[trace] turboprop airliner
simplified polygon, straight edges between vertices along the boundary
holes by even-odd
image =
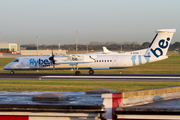
[[[176,32],[176,29],[158,29],[160,30],[155,30],[156,34],[153,40],[150,45],[147,49],[138,50],[130,52],[122,53],[110,51],[105,47],[103,47],[103,52],[96,53],[82,54],[69,54],[61,55],[43,56],[19,57],[14,60],[8,64],[2,69],[6,70],[10,70],[10,74],[14,74],[15,69],[16,70],[52,70],[54,69],[59,70],[57,69],[63,70],[67,69],[72,70],[70,69],[75,69],[75,75],[79,75],[81,74],[80,69],[89,69],[89,74],[93,76],[95,68],[96,69],[119,69],[131,67],[139,65],[162,60],[168,58],[167,53],[170,44],[173,36],[174,32]]]

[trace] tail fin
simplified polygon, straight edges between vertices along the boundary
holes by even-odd
[[[151,54],[152,55],[153,55],[158,58],[158,57],[163,56],[165,56],[166,55],[171,41],[173,36],[174,32],[176,32],[176,29],[161,29],[154,31],[157,33],[154,38],[152,42],[146,52],[145,56],[149,56],[147,55],[150,50]]]
[[[113,51],[109,51],[104,45],[103,48],[103,52],[106,54],[111,52]]]

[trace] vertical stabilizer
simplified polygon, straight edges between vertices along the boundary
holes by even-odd
[[[147,50],[145,54],[145,56],[150,56],[148,55],[149,51],[151,54],[149,55],[153,56],[157,57],[157,58],[161,56],[165,56],[166,55],[170,44],[173,36],[174,32],[176,32],[176,29],[161,29],[154,31],[157,33],[154,38],[152,42]]]
[[[109,51],[106,47],[103,46],[103,52],[106,54],[111,52],[113,51]]]

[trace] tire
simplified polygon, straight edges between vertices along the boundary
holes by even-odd
[[[89,70],[89,75],[93,75],[94,74],[94,70],[92,69]]]
[[[80,71],[76,71],[75,74],[77,76],[81,74],[81,72]]]
[[[11,71],[10,74],[13,75],[14,75],[14,71]]]

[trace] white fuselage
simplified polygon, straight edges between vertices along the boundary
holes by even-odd
[[[78,68],[81,69],[117,69],[130,67],[139,65],[151,62],[162,60],[167,58],[167,56],[162,56],[157,59],[156,57],[152,57],[141,55],[130,55],[118,54],[114,55],[100,54],[98,56],[97,54],[95,59],[85,63],[78,63]],[[53,69],[51,62],[49,59],[49,56],[39,56],[35,57],[21,57],[14,59],[19,61],[14,61],[8,64],[4,67],[4,70],[40,70]],[[56,62],[55,67],[57,69],[75,69],[76,67],[76,61],[73,61],[67,57],[64,56],[58,57],[59,56],[55,57]]]

